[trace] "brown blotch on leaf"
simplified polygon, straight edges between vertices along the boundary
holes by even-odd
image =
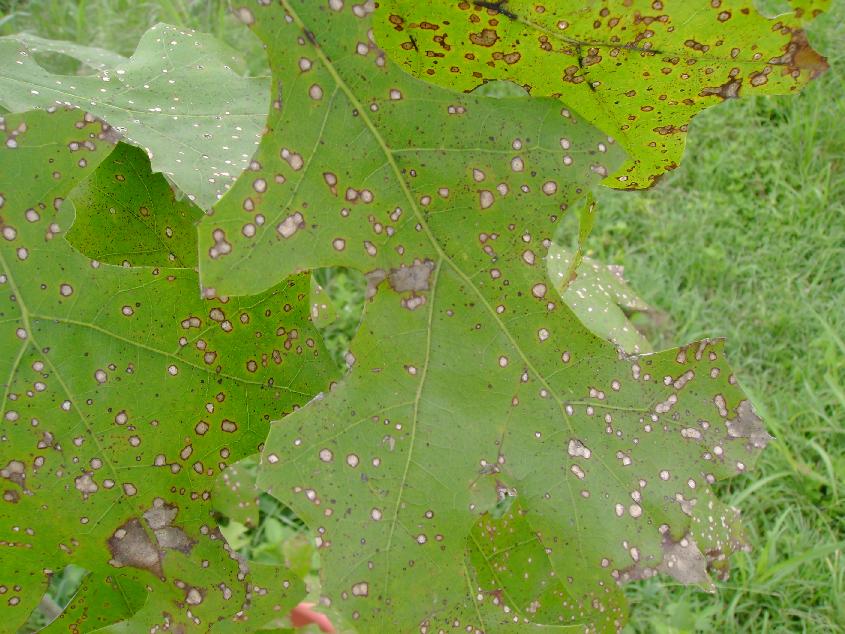
[[[406,292],[410,291],[414,292],[430,290],[429,284],[431,275],[434,269],[434,263],[429,260],[422,261],[416,260],[413,265],[408,267],[402,266],[397,269],[392,269],[388,275],[388,281],[391,287],[397,292]]]
[[[736,417],[726,422],[729,437],[734,438],[746,438],[749,440],[748,449],[761,449],[765,448],[772,437],[766,430],[761,419],[756,413],[751,403],[747,400],[743,400],[739,405],[736,411]]]
[[[369,299],[375,296],[378,287],[385,279],[393,290],[399,293],[409,292],[414,293],[430,290],[430,280],[435,264],[430,260],[421,261],[416,259],[412,266],[403,266],[386,271],[382,269],[376,269],[367,273],[365,277],[367,281],[366,298]]]
[[[663,562],[656,568],[661,572],[667,574],[685,585],[703,583],[707,584],[712,583],[707,570],[707,559],[699,549],[695,541],[688,535],[677,542],[671,540],[667,534],[664,538],[662,546],[664,555]]]
[[[23,462],[16,460],[11,460],[4,468],[0,469],[0,476],[16,484],[22,489],[27,490],[25,485],[26,469]]]
[[[742,86],[742,81],[738,79],[732,79],[727,82],[719,86],[711,87],[705,87],[700,91],[699,96],[705,97],[708,96],[718,96],[725,100],[730,99],[738,98],[741,86]]]
[[[664,534],[662,545],[663,559],[659,564],[649,566],[646,561],[639,563],[624,570],[620,570],[618,580],[623,583],[651,578],[659,572],[666,574],[686,585],[691,584],[712,584],[708,571],[708,560],[700,550],[692,537],[687,535],[677,541],[672,540],[668,533]]]
[[[472,43],[480,46],[489,47],[493,46],[497,42],[499,38],[495,30],[485,28],[479,33],[471,33],[469,37]]]
[[[147,570],[159,578],[163,576],[160,550],[152,542],[138,519],[132,518],[118,528],[108,540],[108,547],[112,557],[109,563],[116,567],[132,567]]]
[[[828,70],[829,65],[826,59],[812,48],[807,38],[805,31],[799,29],[793,32],[791,41],[786,45],[782,56],[771,59],[768,63],[785,66],[785,74],[804,70],[809,72],[811,78],[815,78]]]

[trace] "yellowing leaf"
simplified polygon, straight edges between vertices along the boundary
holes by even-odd
[[[590,122],[619,140],[631,159],[605,181],[612,187],[633,189],[650,187],[664,172],[676,168],[682,156],[689,123],[695,114],[728,98],[794,93],[827,68],[826,60],[812,49],[801,26],[827,8],[831,0],[804,0],[795,4],[793,13],[770,19],[761,16],[747,0],[686,0],[671,2],[656,0],[495,0],[380,0],[375,26],[378,41],[409,73],[442,86],[467,92],[491,80],[510,80],[524,87],[532,95],[557,97]]]

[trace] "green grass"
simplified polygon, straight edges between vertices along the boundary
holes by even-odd
[[[601,212],[590,255],[625,266],[628,279],[645,299],[671,317],[654,334],[657,347],[670,346],[708,336],[727,336],[729,357],[775,438],[754,472],[722,486],[722,497],[742,508],[753,552],[735,556],[732,577],[713,595],[675,585],[666,577],[628,587],[634,604],[630,632],[685,633],[845,632],[845,337],[845,8],[840,1],[833,12],[813,25],[810,39],[831,58],[831,71],[798,97],[733,101],[708,111],[693,122],[685,164],[649,193],[601,191]],[[261,72],[265,64],[255,39],[225,14],[226,1],[132,0],[1,0],[0,34],[28,29],[41,35],[99,45],[130,55],[143,29],[160,20],[213,32],[244,53],[253,72]],[[356,296],[343,276],[320,280],[346,289],[340,295]]]

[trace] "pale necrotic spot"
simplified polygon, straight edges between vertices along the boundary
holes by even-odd
[[[209,248],[209,255],[212,259],[216,259],[222,256],[224,256],[230,253],[232,249],[232,245],[226,240],[225,232],[221,229],[215,229],[212,233],[212,237],[214,241],[213,246]]]
[[[514,157],[511,161],[511,169],[515,172],[522,172],[524,169],[524,160],[520,157]]]
[[[487,209],[493,205],[494,201],[494,197],[492,192],[488,190],[481,190],[479,193],[479,199],[480,205],[482,209]]]
[[[332,242],[333,248],[338,251],[343,251],[346,245],[346,241],[341,238],[335,238]]]
[[[296,212],[277,225],[277,232],[284,238],[288,238],[295,234],[304,224],[304,218],[300,212]]]
[[[532,293],[535,297],[540,298],[545,297],[547,290],[546,284],[541,283],[537,283],[532,288]]]
[[[333,461],[333,452],[326,448],[320,450],[319,455],[320,460],[327,463]]]
[[[582,441],[573,438],[569,440],[568,449],[568,454],[572,457],[581,457],[587,459],[591,458],[591,450],[584,445]]]
[[[82,495],[82,499],[86,499],[92,494],[96,492],[99,488],[95,481],[93,479],[91,473],[86,473],[75,478],[75,487]]]
[[[60,287],[60,294],[64,297],[68,297],[72,295],[73,293],[73,289],[71,285],[67,284],[61,284]]]
[[[355,454],[348,454],[346,458],[347,465],[353,468],[357,467],[359,463],[359,457]]]
[[[247,25],[254,25],[255,21],[254,15],[250,9],[246,7],[241,7],[236,12],[238,19],[242,22]]]
[[[322,87],[318,84],[313,84],[309,89],[309,96],[314,100],[321,100],[323,96],[323,91]]]
[[[200,590],[196,588],[190,588],[186,593],[185,598],[185,602],[189,605],[197,605],[203,602],[203,596]]]
[[[548,181],[543,184],[542,191],[547,195],[552,195],[556,193],[558,188],[557,183],[553,181]]]
[[[378,521],[382,519],[382,512],[381,510],[377,508],[373,508],[371,511],[371,517],[374,521]]]
[[[292,152],[286,148],[283,148],[280,153],[281,157],[288,162],[292,169],[296,171],[301,170],[304,164],[302,157],[298,153]]]
[[[367,597],[369,592],[369,587],[367,582],[360,582],[352,585],[352,592],[353,596],[360,597]]]

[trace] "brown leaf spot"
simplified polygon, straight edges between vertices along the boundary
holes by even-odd
[[[137,518],[132,518],[118,528],[108,540],[108,547],[112,557],[109,564],[119,568],[127,566],[147,570],[158,577],[163,576],[161,556],[159,551],[149,538],[146,532]]]
[[[727,421],[728,435],[732,438],[749,438],[749,448],[762,449],[766,447],[771,437],[764,427],[762,419],[757,415],[749,400],[743,400],[739,405],[736,411],[736,418]]]

